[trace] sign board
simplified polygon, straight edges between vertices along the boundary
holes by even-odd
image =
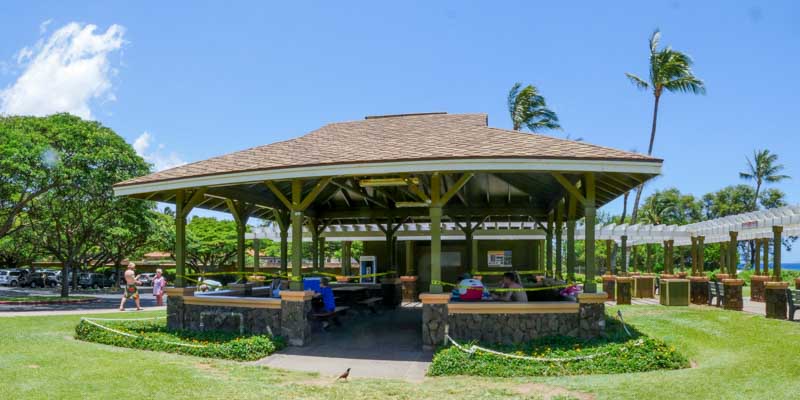
[[[497,250],[495,251],[488,251],[488,263],[487,263],[489,267],[512,267],[512,250]]]

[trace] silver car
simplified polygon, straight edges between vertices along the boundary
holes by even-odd
[[[17,269],[12,269],[10,270],[0,270],[0,285],[5,285],[15,287],[19,286],[23,286],[27,284],[27,275],[25,271]]]

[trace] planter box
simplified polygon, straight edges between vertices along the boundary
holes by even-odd
[[[633,298],[655,298],[655,276],[635,276],[633,284]]]
[[[690,295],[689,280],[685,279],[662,279],[660,289],[660,304],[667,306],[689,306]]]

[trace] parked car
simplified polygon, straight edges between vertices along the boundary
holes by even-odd
[[[144,273],[139,275],[139,282],[140,280],[142,286],[152,286],[154,278],[155,278],[155,273]]]
[[[111,287],[115,285],[115,280],[111,277],[107,277],[102,274],[96,273],[80,273],[78,280],[78,284],[80,287],[85,289],[90,287],[95,289],[105,287]]]
[[[0,271],[0,285],[5,285],[14,287],[21,286],[25,286],[28,281],[28,275],[27,271],[19,269],[12,269]]]
[[[55,272],[49,271],[37,271],[30,274],[30,278],[26,284],[32,288],[43,287],[54,287],[58,286],[58,280]]]

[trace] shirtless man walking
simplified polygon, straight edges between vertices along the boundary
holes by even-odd
[[[125,310],[124,306],[127,299],[133,298],[135,302],[137,311],[141,310],[139,295],[137,285],[142,283],[138,280],[139,276],[134,274],[135,267],[135,263],[129,263],[126,270],[124,274],[125,281],[126,283],[124,292],[121,301],[119,311],[124,311]]]

